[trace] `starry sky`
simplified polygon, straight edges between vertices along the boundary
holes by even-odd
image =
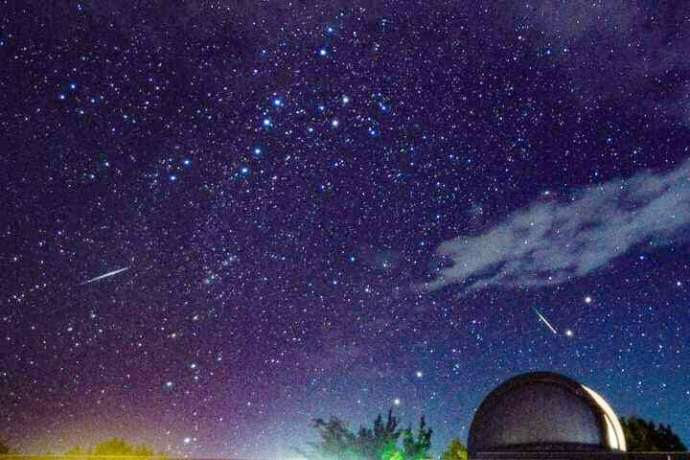
[[[310,419],[337,415],[357,426],[392,406],[407,425],[424,413],[433,430],[436,453],[455,435],[465,440],[474,410],[492,388],[513,374],[534,370],[562,371],[600,392],[621,416],[636,414],[669,424],[690,442],[690,314],[690,4],[684,1],[618,0],[498,2],[425,1],[109,0],[4,0],[0,2],[0,258],[0,413],[3,438],[26,452],[86,445],[116,434],[178,455],[293,459],[295,448],[314,438]]]

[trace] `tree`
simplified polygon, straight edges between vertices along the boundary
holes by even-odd
[[[661,424],[657,425],[651,421],[646,421],[638,417],[627,417],[620,420],[622,425],[626,441],[628,451],[686,451],[687,449],[677,434],[672,431],[670,426]]]
[[[101,442],[97,444],[91,449],[83,449],[78,446],[71,449],[64,453],[67,456],[72,456],[87,460],[98,460],[102,457],[120,457],[128,459],[132,457],[137,457],[141,460],[166,460],[167,457],[163,454],[157,453],[152,449],[143,445],[137,445],[131,444],[120,438],[115,437]]]
[[[331,459],[344,460],[359,460],[355,455],[356,436],[349,429],[345,422],[335,417],[331,417],[327,422],[319,418],[314,421],[314,427],[319,434],[319,441],[316,443],[312,443],[313,452],[309,453],[302,453],[305,457],[315,460],[327,460]]]
[[[433,431],[426,427],[426,422],[424,416],[422,416],[416,438],[414,435],[410,426],[409,428],[403,432],[403,444],[404,460],[423,460],[428,458],[428,452],[431,446],[431,438]]]
[[[397,417],[393,416],[392,409],[390,409],[385,424],[380,413],[374,421],[373,429],[360,427],[357,437],[357,451],[360,455],[362,459],[372,459],[379,460],[384,456],[387,458],[392,456],[401,433],[397,428],[399,423]]]
[[[314,420],[314,427],[319,435],[319,440],[311,444],[311,452],[299,452],[309,460],[420,460],[425,458],[431,445],[432,430],[427,428],[424,416],[420,421],[420,426],[416,436],[410,428],[403,430],[398,429],[398,420],[390,409],[386,420],[380,415],[375,419],[372,428],[362,426],[356,433],[350,430],[346,423],[339,418],[333,417],[328,420],[318,419]],[[397,446],[401,436],[403,441],[402,449]]]
[[[103,456],[111,458],[120,457],[127,460],[131,460],[132,457],[136,457],[140,460],[168,460],[167,454],[157,453],[152,449],[143,445],[137,445],[131,444],[120,438],[115,437],[101,442],[91,449],[84,449],[78,446],[71,448],[60,455],[52,452],[46,452],[39,455],[31,456],[35,460],[48,460],[58,456],[73,457],[82,460],[103,460]],[[4,455],[12,453],[8,446],[0,439],[0,455]]]
[[[441,457],[441,460],[468,460],[469,457],[467,448],[464,445],[458,438],[453,438],[448,447]]]
[[[90,451],[91,456],[126,456],[149,457],[156,456],[153,450],[142,445],[132,445],[120,438],[113,438],[97,444],[91,452]]]

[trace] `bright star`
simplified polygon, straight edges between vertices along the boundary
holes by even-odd
[[[336,128],[338,127],[340,122],[339,121],[338,119],[333,119],[331,122],[332,127]]]
[[[328,54],[328,53],[327,49],[323,48],[322,47],[319,51],[319,55],[323,57],[327,56]]]
[[[417,378],[422,378],[423,376],[423,372],[421,370],[417,370],[415,374]]]
[[[587,296],[584,298],[584,302],[587,304],[591,304],[593,300],[591,296]]]
[[[574,332],[570,329],[566,329],[565,331],[565,335],[568,337],[572,337],[574,336]]]
[[[397,406],[400,406],[401,404],[401,400],[399,398],[395,398],[393,401],[393,404]]]

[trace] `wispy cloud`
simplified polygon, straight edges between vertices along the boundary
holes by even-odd
[[[614,180],[583,189],[567,202],[553,201],[539,201],[515,212],[487,232],[476,236],[462,236],[442,243],[437,250],[438,255],[449,259],[453,266],[440,269],[435,280],[424,284],[423,289],[432,290],[451,284],[462,284],[468,291],[493,286],[508,288],[555,285],[587,275],[603,267],[638,244],[653,241],[659,244],[690,240],[690,232],[681,232],[690,225],[690,159],[680,166],[666,173],[643,172],[628,179]]]

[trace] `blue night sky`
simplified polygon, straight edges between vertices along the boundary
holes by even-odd
[[[690,108],[690,3],[685,1],[595,0],[508,2],[442,1],[256,1],[4,0],[0,2],[0,253],[0,437],[24,453],[88,444],[116,435],[179,455],[293,459],[294,449],[313,439],[312,418],[338,416],[358,426],[393,407],[406,426],[424,414],[434,431],[434,452],[439,453],[453,436],[465,439],[475,409],[490,389],[514,374],[534,370],[561,371],[600,392],[620,415],[637,415],[669,424],[690,442]]]

